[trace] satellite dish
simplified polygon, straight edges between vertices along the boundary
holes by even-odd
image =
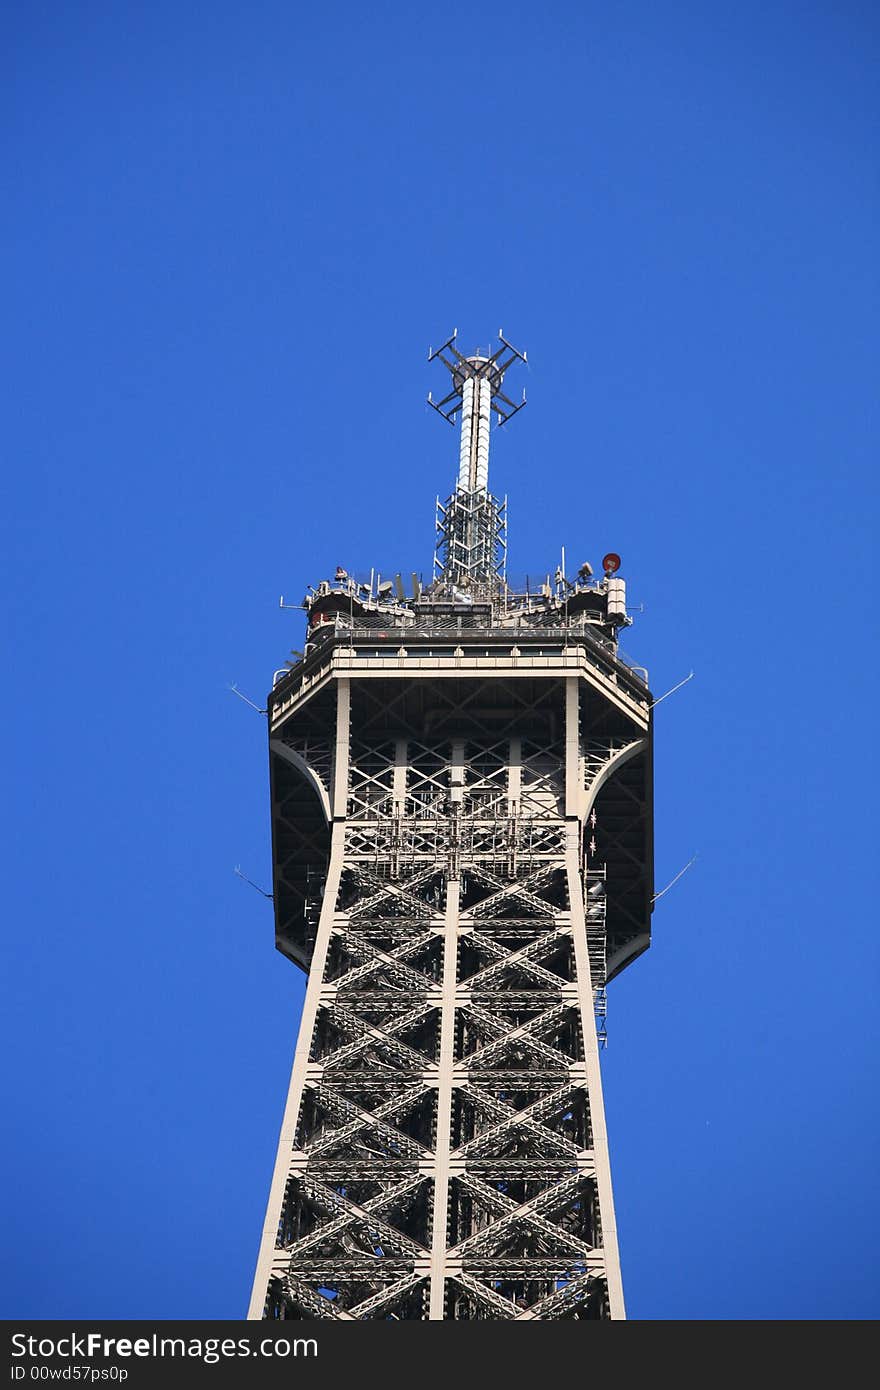
[[[394,586],[392,580],[386,580],[379,584],[378,589],[378,595],[384,595],[390,593]]]
[[[621,562],[621,557],[614,552],[610,552],[604,556],[602,561],[603,569],[606,575],[614,574],[620,568]]]

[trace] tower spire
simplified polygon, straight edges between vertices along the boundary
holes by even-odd
[[[466,358],[455,345],[458,330],[438,349],[429,351],[429,361],[439,359],[450,372],[452,389],[437,403],[429,392],[428,403],[453,426],[460,415],[459,469],[455,491],[443,505],[438,502],[437,576],[451,583],[469,585],[500,579],[504,571],[504,504],[488,491],[490,427],[493,412],[499,425],[512,418],[526,404],[525,392],[517,405],[501,390],[505,373],[516,361],[527,362],[526,354],[515,349],[499,332],[499,345],[489,356],[476,353]]]

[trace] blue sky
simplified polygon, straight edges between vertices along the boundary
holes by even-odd
[[[271,907],[233,875],[235,865],[266,886],[270,873],[265,725],[226,690],[233,679],[259,703],[302,628],[277,605],[336,567],[429,570],[435,494],[453,485],[456,438],[423,404],[439,381],[425,354],[457,325],[466,348],[485,345],[498,328],[529,351],[528,408],[492,448],[491,483],[510,496],[510,565],[517,575],[618,550],[638,614],[625,643],[661,694],[694,668],[696,679],[656,710],[657,888],[696,853],[698,863],[657,906],[653,949],[611,987],[605,1077],[625,1290],[635,1319],[877,1317],[877,1025],[873,544],[877,519],[877,10],[868,3],[486,3],[467,12],[389,4],[27,4],[4,14],[2,106],[5,615],[11,648],[4,677],[5,1116],[4,1317],[239,1317],[246,1309],[302,996],[303,976],[273,951]]]

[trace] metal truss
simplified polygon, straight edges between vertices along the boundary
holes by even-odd
[[[456,490],[444,503],[436,502],[437,545],[434,562],[434,579],[471,588],[477,585],[483,590],[486,586],[486,576],[490,576],[497,590],[506,574],[506,497],[503,501],[484,490]]]
[[[276,874],[296,878],[286,855],[293,831],[277,792],[290,772],[325,810],[330,842],[319,905],[303,888],[303,913],[315,912],[309,983],[250,1310],[256,1318],[512,1320],[602,1319],[624,1317],[599,1066],[607,966],[606,929],[616,881],[599,854],[602,797],[644,753],[646,725],[611,719],[579,676],[528,681],[511,679],[511,667],[486,680],[426,681],[337,678],[333,727],[303,735],[293,725],[276,729]],[[605,837],[613,855],[630,851],[625,820],[616,813]]]

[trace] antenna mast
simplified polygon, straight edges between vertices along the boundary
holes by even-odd
[[[429,362],[439,358],[451,373],[452,390],[437,403],[429,392],[428,403],[453,426],[461,414],[459,468],[455,492],[443,504],[437,503],[438,554],[435,562],[438,579],[465,588],[493,587],[504,580],[506,551],[505,504],[488,492],[488,467],[491,417],[494,412],[498,426],[512,418],[526,403],[525,391],[518,405],[501,391],[505,373],[516,361],[527,362],[526,354],[515,349],[499,332],[499,345],[491,355],[463,356],[455,346],[457,330],[437,351],[429,351]]]

